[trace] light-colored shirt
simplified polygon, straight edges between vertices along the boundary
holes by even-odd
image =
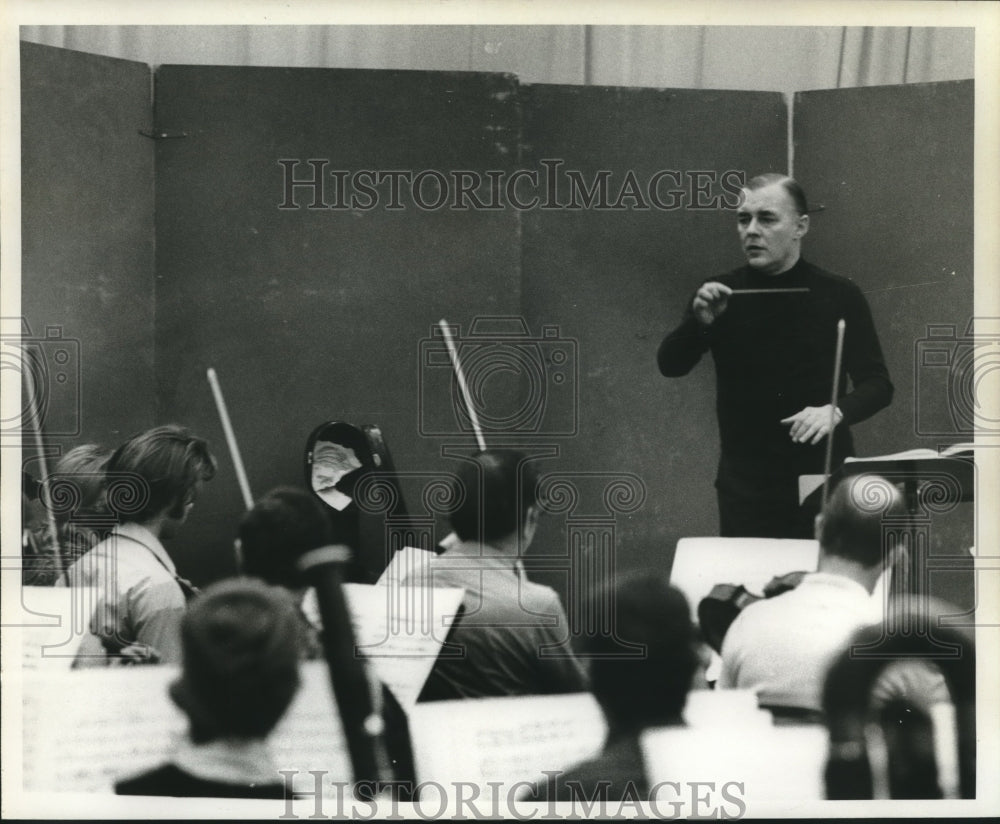
[[[457,587],[465,589],[462,610],[437,659],[421,696],[422,700],[573,692],[586,689],[585,672],[570,648],[568,621],[558,596],[551,588],[528,580],[520,574],[516,558],[508,557],[490,546],[460,541],[450,546],[445,554],[432,559],[426,569],[407,581],[433,587]]]
[[[142,525],[127,523],[116,527],[109,537],[98,544],[71,566],[68,573],[71,585],[96,588],[97,600],[91,621],[91,632],[98,637],[112,639],[111,646],[117,649],[135,643],[152,646],[158,652],[162,663],[181,663],[180,623],[186,609],[185,595],[178,581],[174,563],[156,536]]]
[[[171,760],[177,767],[198,778],[218,782],[235,784],[262,785],[272,784],[281,778],[265,739],[223,738],[201,744],[195,744],[188,740],[181,742]]]
[[[835,658],[846,650],[850,637],[858,628],[882,620],[880,607],[861,584],[844,576],[818,572],[805,576],[799,586],[787,593],[748,605],[730,626],[722,645],[722,667],[717,687],[757,690],[761,705],[821,710],[823,687],[828,669]]]

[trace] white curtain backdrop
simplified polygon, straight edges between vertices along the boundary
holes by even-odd
[[[511,72],[524,82],[793,92],[812,89],[970,79],[974,74],[974,30],[967,28],[656,26],[22,26],[22,40],[138,61],[152,65],[181,64],[408,69]]]

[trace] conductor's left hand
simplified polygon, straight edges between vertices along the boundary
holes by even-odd
[[[831,404],[818,407],[806,407],[797,413],[781,420],[781,424],[790,425],[789,433],[792,440],[797,443],[817,444],[830,432]],[[839,408],[834,408],[834,426],[842,420],[843,415]]]

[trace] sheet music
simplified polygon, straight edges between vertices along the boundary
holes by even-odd
[[[443,786],[455,786],[449,782],[468,781],[484,787],[487,782],[501,782],[503,795],[515,782],[544,780],[543,771],[567,768],[600,752],[606,732],[606,722],[596,701],[589,692],[563,695],[513,697],[431,702],[417,705],[410,713],[410,729],[418,782],[434,781]]]
[[[410,728],[418,781],[433,781],[443,786],[455,786],[452,782],[469,781],[485,787],[487,782],[500,782],[502,794],[517,782],[544,780],[544,771],[566,769],[597,754],[602,748],[607,728],[602,711],[591,693],[576,693],[550,696],[528,696],[432,702],[417,705],[410,713]],[[747,690],[698,690],[690,692],[683,717],[693,730],[706,730],[708,735],[731,735],[734,729],[767,735],[774,729],[770,713],[758,709],[755,692]]]
[[[404,709],[414,706],[461,604],[464,590],[457,588],[430,588],[412,584],[402,584],[390,582],[384,585],[344,584],[344,593],[352,618],[356,644],[370,661],[377,676],[390,689]],[[307,617],[317,625],[321,625],[315,591],[310,589],[301,606]]]
[[[910,460],[920,459],[924,460],[928,459],[932,460],[946,458],[972,456],[976,445],[972,442],[961,442],[937,449],[925,448],[915,448],[894,453],[872,456],[849,456],[844,459],[844,463]]]
[[[826,480],[826,476],[822,474],[807,474],[798,476],[798,500],[800,505],[814,492],[822,486]]]
[[[161,764],[185,732],[186,719],[168,698],[167,687],[177,676],[177,668],[162,666],[115,667],[59,673],[40,673],[26,679],[24,685],[23,720],[25,731],[23,769],[25,789],[38,791],[113,792],[114,780]]]
[[[24,684],[23,721],[26,734],[23,740],[24,787],[25,791],[111,793],[115,781],[163,764],[186,734],[187,719],[172,702],[166,689],[178,676],[178,668],[166,666],[113,667],[61,673],[35,673]],[[323,784],[326,797],[335,797],[334,781],[351,781],[350,761],[339,717],[335,715],[330,679],[324,662],[308,662],[302,666],[302,685],[291,706],[269,741],[277,769],[327,771]]]
[[[689,782],[714,782],[717,788],[730,782],[743,783],[742,797],[749,809],[754,810],[760,802],[783,802],[822,800],[825,796],[823,777],[827,752],[827,731],[821,725],[780,726],[743,728],[733,725],[716,727],[700,728],[671,727],[646,731],[641,740],[650,786],[664,781],[683,785]]]
[[[756,692],[752,690],[734,689],[718,690],[700,689],[689,692],[683,715],[684,720],[689,726],[699,728],[710,728],[717,727],[728,728],[771,727],[774,723],[770,712],[759,709]]]
[[[407,578],[413,577],[417,580],[429,580],[427,573],[432,559],[435,557],[435,552],[407,546],[396,551],[388,565],[376,583],[379,586],[401,585]]]
[[[96,604],[96,589],[88,588],[22,586],[21,601],[8,620],[15,625],[21,636],[22,652],[22,665],[25,670],[68,670],[76,656],[82,641],[88,634],[90,619]]]
[[[351,761],[339,714],[335,710],[335,700],[328,668],[323,660],[303,663],[301,670],[301,687],[289,710],[271,735],[270,744],[278,770],[297,770],[303,773],[313,770],[327,770],[323,783],[325,797],[334,797],[338,794],[331,782],[349,782],[352,778]]]

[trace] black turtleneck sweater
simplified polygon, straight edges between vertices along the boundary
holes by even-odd
[[[730,295],[726,310],[707,327],[694,317],[690,300],[681,324],[663,340],[658,351],[658,366],[665,377],[685,376],[709,349],[716,364],[717,406],[722,452],[720,475],[727,470],[746,476],[776,479],[823,472],[825,440],[815,445],[793,443],[788,426],[779,422],[807,406],[821,406],[830,403],[838,320],[845,319],[845,336],[838,405],[844,417],[834,432],[833,467],[837,467],[854,449],[848,425],[866,419],[890,403],[893,391],[867,300],[852,281],[825,271],[801,259],[789,270],[778,275],[767,275],[745,266],[713,279],[735,289],[809,288],[809,293]]]

